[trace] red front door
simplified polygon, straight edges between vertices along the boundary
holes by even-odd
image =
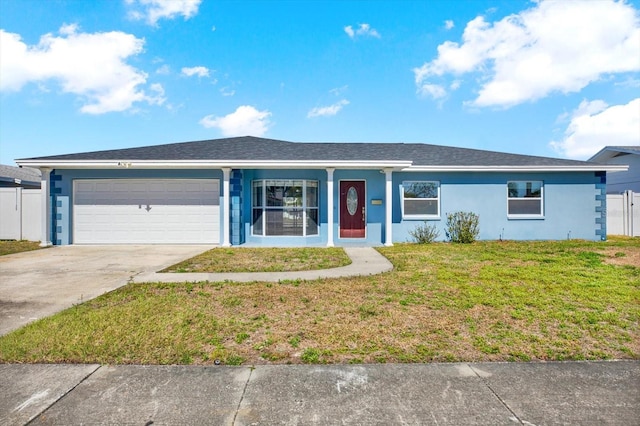
[[[365,181],[340,181],[340,238],[365,238],[366,215]]]

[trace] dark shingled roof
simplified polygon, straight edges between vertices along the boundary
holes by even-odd
[[[8,183],[11,186],[40,186],[41,174],[40,170],[29,168],[21,168],[13,166],[4,165],[0,165],[0,185],[4,186]],[[16,180],[22,183],[17,185]]]
[[[133,161],[147,160],[170,161],[174,160],[275,161],[412,161],[414,166],[573,166],[588,165],[589,163],[581,161],[522,155],[454,147],[414,143],[300,143],[246,136],[229,138],[121,149],[32,158],[22,160],[60,160],[71,161],[96,160]]]

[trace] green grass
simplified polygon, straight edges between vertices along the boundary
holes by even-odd
[[[426,245],[403,244],[379,249],[394,263],[395,271],[375,276],[276,283],[205,282],[194,284],[132,284],[27,326],[0,338],[0,362],[188,364],[212,364],[216,359],[226,364],[297,363],[350,363],[620,359],[640,359],[640,240],[636,238],[597,243],[574,241],[550,242],[480,242],[468,245],[439,243]]]
[[[39,246],[39,242],[35,242],[22,240],[18,241],[10,240],[2,240],[0,243],[0,256],[28,251],[37,250],[43,248]]]
[[[349,265],[351,261],[342,248],[216,248],[167,268],[160,272],[277,272],[326,269]]]

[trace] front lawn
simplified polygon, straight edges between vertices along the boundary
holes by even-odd
[[[0,256],[34,250],[41,249],[39,242],[35,242],[22,240],[17,241],[13,240],[2,240],[0,243]]]
[[[132,284],[56,315],[31,324],[0,339],[0,362],[182,364],[212,364],[216,359],[226,364],[325,363],[570,360],[628,358],[640,360],[640,240],[636,238],[597,243],[573,241],[551,242],[482,242],[466,245],[439,243],[428,245],[401,244],[379,250],[395,264],[395,271],[376,276],[296,282]]]
[[[342,248],[216,248],[167,268],[160,272],[271,272],[294,271],[328,269],[348,265],[351,261]]]

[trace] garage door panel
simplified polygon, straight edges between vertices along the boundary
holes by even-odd
[[[74,182],[74,243],[219,243],[219,180],[163,180],[123,179],[121,180],[79,180]]]

